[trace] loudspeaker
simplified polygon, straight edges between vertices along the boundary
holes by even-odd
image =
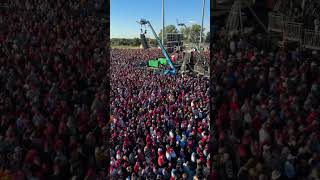
[[[144,49],[148,49],[149,47],[146,39],[144,34],[140,34],[141,43]]]

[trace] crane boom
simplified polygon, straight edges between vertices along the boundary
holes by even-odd
[[[158,37],[151,24],[149,21],[142,19],[141,18],[140,22],[137,22],[142,25],[143,25],[147,24],[150,28],[152,32],[156,39],[156,40],[162,51],[162,53],[165,57],[167,62],[171,69],[166,73],[169,73],[173,75],[177,74],[176,73],[176,69],[173,64],[170,58],[169,57],[169,56],[161,42],[159,37]]]

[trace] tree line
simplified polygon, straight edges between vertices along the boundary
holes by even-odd
[[[197,24],[194,24],[188,27],[186,26],[180,28],[180,30],[178,30],[176,26],[172,25],[169,25],[165,27],[165,33],[182,33],[184,37],[184,42],[187,43],[198,43],[200,38],[200,36],[201,26]],[[111,46],[140,46],[141,42],[140,38],[130,38],[132,39],[124,38],[111,38]],[[210,31],[205,34],[203,32],[203,42],[209,43],[210,41]],[[152,38],[146,38],[150,46],[156,46],[157,44],[156,40]],[[159,34],[158,35],[161,40],[162,34],[162,29],[161,29]],[[166,43],[166,37],[165,35],[164,40]]]
[[[201,26],[197,24],[193,24],[190,26],[184,26],[180,28],[180,30],[177,29],[176,26],[172,25],[169,25],[165,27],[165,33],[182,33],[184,38],[184,42],[187,43],[198,43],[200,38]],[[205,35],[204,32],[205,29],[203,29],[203,36],[202,34],[203,42],[209,43],[210,41],[210,32],[207,32]],[[159,35],[160,38],[162,35],[162,30],[161,28]],[[166,35],[164,38],[164,39],[166,43]]]
[[[130,38],[132,39],[124,38],[111,38],[111,46],[139,46],[141,45],[141,41],[140,38]],[[147,38],[146,39],[150,46],[156,46],[156,41],[155,39]]]

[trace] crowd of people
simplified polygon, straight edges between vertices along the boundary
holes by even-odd
[[[81,4],[74,1],[66,1],[30,0],[24,1],[14,0],[5,5],[1,6],[0,63],[0,149],[0,179],[102,179],[106,177],[108,163],[106,159],[107,149],[104,145],[108,141],[104,137],[106,132],[106,94],[103,85],[105,78],[107,66],[105,44],[106,32],[96,16],[100,11],[93,6],[90,11],[83,0]]]
[[[106,100],[106,75],[108,63],[105,52],[106,32],[95,17],[102,12],[94,10],[100,5],[96,0],[87,9],[85,0],[80,3],[70,1],[29,0],[25,1],[13,0],[6,6],[1,6],[0,63],[0,179],[106,179],[108,175],[113,179],[217,179],[221,180],[246,179],[290,179],[313,180],[320,179],[320,83],[319,54],[302,49],[290,50],[281,47],[274,50],[257,48],[249,44],[244,37],[214,46],[212,54],[214,61],[211,68],[214,81],[191,74],[164,75],[161,71],[139,66],[148,60],[162,56],[160,49],[112,49],[110,57],[110,100]],[[214,83],[214,96],[210,103],[215,105],[209,107],[210,96],[209,87],[210,83]],[[110,124],[106,118],[106,108],[110,102]],[[215,110],[213,122],[210,127],[209,110]],[[202,56],[209,60],[209,52]],[[216,136],[212,137],[212,128]]]
[[[163,180],[170,179],[208,179],[210,171],[210,164],[209,141],[210,137],[209,128],[209,86],[208,79],[201,77],[197,77],[190,74],[177,74],[176,76],[164,75],[162,71],[156,71],[138,65],[149,59],[154,59],[162,56],[160,49],[150,49],[146,50],[136,49],[111,49],[111,89],[110,100],[111,116],[110,139],[111,143],[110,148],[110,164],[109,173],[112,179],[159,179]]]
[[[304,49],[297,49],[277,48],[273,50],[257,48],[246,41],[246,36],[238,39],[227,40],[215,46],[212,53],[214,62],[212,68],[215,84],[215,91],[214,95],[216,108],[214,123],[215,135],[216,139],[212,153],[213,163],[212,171],[213,179],[226,180],[236,179],[243,180],[258,179],[262,180],[273,179],[315,180],[320,178],[320,133],[319,129],[320,115],[320,57],[317,52]]]

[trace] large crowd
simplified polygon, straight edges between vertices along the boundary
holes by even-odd
[[[0,118],[0,179],[106,179],[108,173],[112,179],[210,179],[228,180],[237,179],[273,179],[320,180],[320,83],[319,54],[315,51],[300,49],[292,50],[281,48],[273,50],[257,48],[249,44],[245,37],[224,42],[214,47],[212,68],[214,81],[191,74],[165,75],[159,71],[142,66],[147,60],[162,57],[160,49],[141,50],[137,49],[111,49],[110,100],[106,96],[106,75],[107,69],[105,31],[96,17],[101,11],[96,9],[99,5],[99,1],[91,1],[90,8],[85,6],[89,1],[69,1],[29,0],[25,1],[13,0],[6,6],[1,6],[0,29]],[[214,106],[209,107],[210,96],[209,87],[210,83],[214,83],[214,96],[211,102]],[[106,111],[107,103],[110,103],[111,114],[109,127],[107,127]],[[213,122],[210,127],[209,110],[215,111]],[[215,132],[213,138],[210,129]],[[299,9],[296,10],[299,18]],[[202,56],[209,57],[208,53]]]
[[[104,137],[106,130],[105,116],[106,106],[106,93],[102,83],[105,79],[107,64],[105,46],[106,32],[96,16],[101,11],[94,8],[99,5],[98,1],[92,6],[91,10],[85,7],[86,1],[82,1],[79,7],[75,1],[66,1],[30,0],[24,1],[14,0],[5,5],[1,6],[0,63],[0,149],[0,179],[102,179],[106,177],[108,163],[106,159],[107,150],[104,144],[108,141]]]
[[[269,49],[259,49],[246,41],[246,36],[222,42],[214,47],[212,54],[214,63],[212,67],[215,83],[215,100],[216,110],[214,124],[216,141],[212,155],[213,164],[212,171],[214,179],[225,180],[237,179],[242,180],[258,179],[262,180],[277,179],[313,180],[320,179],[320,133],[319,129],[320,117],[320,57],[316,50],[277,48],[273,50]]]
[[[144,179],[208,179],[210,171],[209,135],[209,86],[208,79],[201,77],[197,77],[190,74],[177,74],[176,76],[164,75],[162,71],[156,71],[138,65],[148,60],[162,57],[160,49],[154,49],[144,50],[138,49],[111,49],[111,92],[110,96],[111,120],[111,126],[110,133],[111,137],[110,154],[110,165],[109,172],[112,179],[137,179],[138,177]]]

